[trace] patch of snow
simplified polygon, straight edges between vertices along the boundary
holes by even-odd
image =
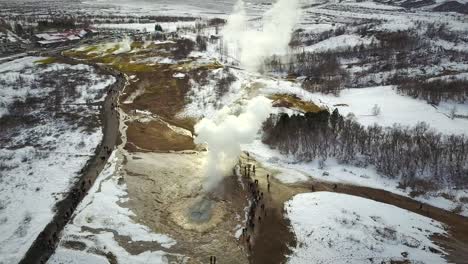
[[[383,4],[370,1],[366,1],[362,2],[347,2],[343,3],[343,6],[359,7],[363,8],[372,9],[383,10],[387,10],[391,11],[392,10],[396,10],[400,11],[404,10],[404,8],[397,6]]]
[[[435,46],[440,47],[446,50],[451,50],[461,52],[468,52],[468,43],[461,41],[457,43],[450,42],[442,39],[439,39],[435,40],[430,40],[431,45]]]
[[[362,45],[367,46],[373,43],[379,42],[373,37],[369,38],[365,37],[365,38],[354,35],[341,35],[339,36],[332,37],[315,44],[304,48],[305,52],[314,52],[337,51],[342,51],[358,46]]]
[[[83,252],[65,248],[61,247],[58,247],[55,252],[47,262],[49,264],[65,264],[63,263],[72,264],[84,263],[93,264],[107,264],[109,263],[106,257],[103,256],[87,254]]]
[[[380,86],[378,87],[352,89],[346,89],[341,91],[339,96],[319,94],[317,93],[313,94],[313,101],[327,106],[332,109],[337,107],[341,114],[345,116],[350,113],[355,114],[357,121],[366,126],[376,123],[383,126],[391,126],[396,123],[407,126],[412,126],[419,122],[426,122],[431,128],[436,130],[445,134],[464,134],[468,135],[468,120],[464,119],[452,119],[435,107],[429,104],[425,101],[398,94],[395,90],[393,86]],[[372,115],[372,106],[377,105],[381,108],[381,113],[377,116]],[[337,106],[344,103],[346,105]],[[459,104],[461,109],[463,104]]]
[[[229,70],[236,77],[236,81],[233,82],[226,94],[225,94],[219,99],[216,91],[218,80],[225,74],[222,69],[218,69],[210,72],[208,79],[210,81],[205,85],[200,85],[191,80],[192,87],[187,96],[189,102],[185,107],[185,108],[180,114],[180,116],[193,117],[197,118],[206,117],[213,117],[222,106],[230,105],[239,100],[245,93],[245,86],[251,82],[250,76],[244,72],[233,69]]]
[[[175,73],[173,76],[173,78],[182,79],[184,79],[186,75],[183,73]]]
[[[385,204],[359,197],[349,195],[326,192],[298,194],[284,205],[293,230],[296,235],[298,245],[290,256],[287,263],[291,264],[314,263],[363,263],[372,259],[378,262],[394,260],[428,263],[447,263],[445,259],[439,254],[431,252],[432,248],[444,253],[444,250],[431,241],[430,236],[434,234],[445,234],[444,227],[441,223],[425,217],[394,206]]]
[[[414,23],[407,19],[391,19],[393,20],[386,21],[376,27],[375,30],[380,31],[390,32],[407,31],[413,28],[414,28]]]

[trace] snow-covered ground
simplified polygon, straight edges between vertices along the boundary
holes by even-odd
[[[460,115],[468,113],[468,106],[465,104],[449,103],[451,102],[442,103],[439,107],[430,105],[425,101],[398,94],[394,86],[383,86],[349,89],[345,89],[341,91],[339,96],[320,94],[322,93],[311,93],[304,90],[296,83],[282,81],[260,80],[266,86],[261,91],[267,94],[283,93],[296,95],[300,98],[306,101],[311,101],[319,105],[327,108],[331,110],[338,108],[341,114],[345,116],[352,112],[356,116],[357,121],[366,126],[376,123],[385,127],[392,126],[397,123],[406,126],[413,126],[420,122],[426,122],[432,128],[442,133],[449,134],[464,134],[468,135],[468,120],[459,118],[451,119],[449,115],[451,108],[455,107]],[[373,115],[372,109],[376,104],[382,112],[377,116]]]
[[[332,109],[336,106],[342,115],[353,113],[361,124],[366,125],[371,125],[375,123],[384,126],[391,126],[396,123],[407,126],[412,126],[419,122],[425,122],[438,131],[447,134],[468,134],[468,119],[450,119],[446,103],[442,109],[429,104],[425,101],[398,94],[393,86],[379,86],[375,87],[342,90],[338,97],[331,95],[313,94],[313,100]],[[457,104],[453,103],[451,107],[455,106],[460,111],[465,112],[468,108],[467,104]],[[381,113],[375,117],[371,111],[375,104],[381,109]]]
[[[119,183],[121,162],[115,151],[109,159],[108,163],[87,195],[78,207],[74,214],[71,222],[67,225],[62,234],[62,238],[58,249],[48,262],[50,264],[80,264],[85,262],[92,263],[110,263],[104,256],[108,254],[113,254],[119,263],[168,263],[167,253],[162,250],[146,251],[139,254],[130,254],[119,242],[118,236],[128,241],[127,244],[146,242],[157,243],[163,249],[170,249],[177,242],[168,236],[154,233],[146,226],[136,223],[131,218],[136,215],[128,209],[120,206],[127,201],[126,185]],[[83,244],[84,250],[74,250],[66,247],[66,243],[70,242]],[[171,254],[171,257],[177,258],[182,256]]]
[[[359,36],[355,35],[339,35],[341,36],[332,37],[310,46],[304,48],[304,51],[309,52],[324,52],[333,51],[338,52],[347,50],[353,48],[357,46],[368,46],[371,44],[376,44],[379,42],[374,38],[363,38]]]
[[[249,78],[244,72],[231,69],[230,72],[234,75],[236,79],[230,86],[226,94],[222,95],[221,97],[217,95],[217,84],[220,78],[221,78],[226,74],[222,69],[218,69],[209,74],[209,82],[204,85],[200,85],[192,81],[191,83],[192,87],[186,97],[188,102],[183,111],[180,115],[183,116],[198,118],[207,117],[214,117],[221,108],[225,106],[230,106],[245,95],[245,86],[247,83],[245,78]]]
[[[47,65],[41,65],[35,62],[43,58],[35,57],[26,57],[0,65],[0,92],[1,98],[0,107],[1,119],[7,126],[3,127],[0,136],[0,224],[0,263],[17,263],[47,223],[52,219],[54,206],[73,183],[102,139],[102,131],[98,125],[86,123],[89,119],[97,121],[99,111],[91,107],[76,106],[72,104],[103,100],[106,87],[115,81],[114,77],[98,75],[91,67],[84,65],[70,65],[54,63]]]
[[[443,250],[429,239],[432,234],[445,234],[444,227],[441,223],[397,207],[354,196],[327,192],[298,194],[285,204],[285,209],[297,239],[297,245],[287,262],[291,264],[314,263],[387,263],[391,260],[400,261],[408,260],[412,263],[446,263],[442,256]],[[441,254],[434,253],[437,249]]]

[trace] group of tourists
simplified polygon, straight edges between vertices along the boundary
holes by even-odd
[[[241,238],[245,242],[249,253],[252,249],[252,244],[253,240],[252,237],[255,232],[255,227],[259,225],[267,216],[267,211],[265,205],[265,199],[264,194],[261,190],[259,184],[259,180],[250,177],[256,175],[256,166],[251,164],[246,164],[243,168],[243,175],[247,178],[249,183],[248,188],[250,199],[250,207],[248,213],[248,217],[246,222],[246,226],[242,230]],[[266,176],[267,188],[268,192],[270,192],[270,176],[268,173]]]

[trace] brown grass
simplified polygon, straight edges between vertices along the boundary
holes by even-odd
[[[151,121],[147,123],[135,122],[128,123],[127,137],[128,143],[133,145],[140,149],[147,150],[145,151],[162,152],[173,151],[192,150],[196,148],[192,138],[188,136],[176,133],[165,124],[159,121]],[[135,150],[130,145],[128,150]]]
[[[268,97],[274,101],[273,105],[276,107],[285,107],[291,109],[300,111],[305,113],[310,112],[318,112],[324,109],[311,102],[304,101],[295,95],[287,94],[275,94]]]
[[[100,54],[94,53],[99,46],[91,46],[81,51],[67,51],[66,55],[105,64],[128,75],[135,75],[138,82],[133,82],[125,88],[125,93],[121,95],[120,101],[124,102],[136,91],[144,91],[130,103],[121,105],[122,110],[131,115],[134,109],[149,111],[168,123],[188,130],[193,133],[196,120],[189,118],[178,117],[178,115],[184,108],[186,103],[185,98],[190,88],[189,78],[179,79],[173,78],[174,74],[178,72],[190,73],[203,71],[207,72],[223,66],[217,63],[211,63],[199,65],[190,60],[174,64],[152,64],[134,63],[138,60],[150,57],[166,57],[174,59],[173,54],[169,51],[173,50],[175,44],[168,43],[160,45],[151,45],[145,48],[142,42],[132,42],[132,53],[111,54],[112,50],[106,50]],[[129,151],[153,151],[158,152],[190,150],[195,148],[192,137],[178,134],[169,128],[163,121],[152,121],[147,123],[133,122],[128,123],[128,142],[125,147]]]

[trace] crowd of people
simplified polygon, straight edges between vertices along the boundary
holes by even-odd
[[[253,236],[256,229],[261,223],[267,216],[266,201],[264,193],[261,189],[259,184],[259,180],[251,176],[256,176],[256,166],[248,163],[245,166],[241,167],[243,171],[243,176],[247,179],[248,183],[248,192],[250,203],[246,225],[242,230],[241,238],[246,244],[248,251],[251,252],[253,243]],[[266,173],[266,187],[268,192],[270,192],[271,184],[270,179],[270,175]]]

